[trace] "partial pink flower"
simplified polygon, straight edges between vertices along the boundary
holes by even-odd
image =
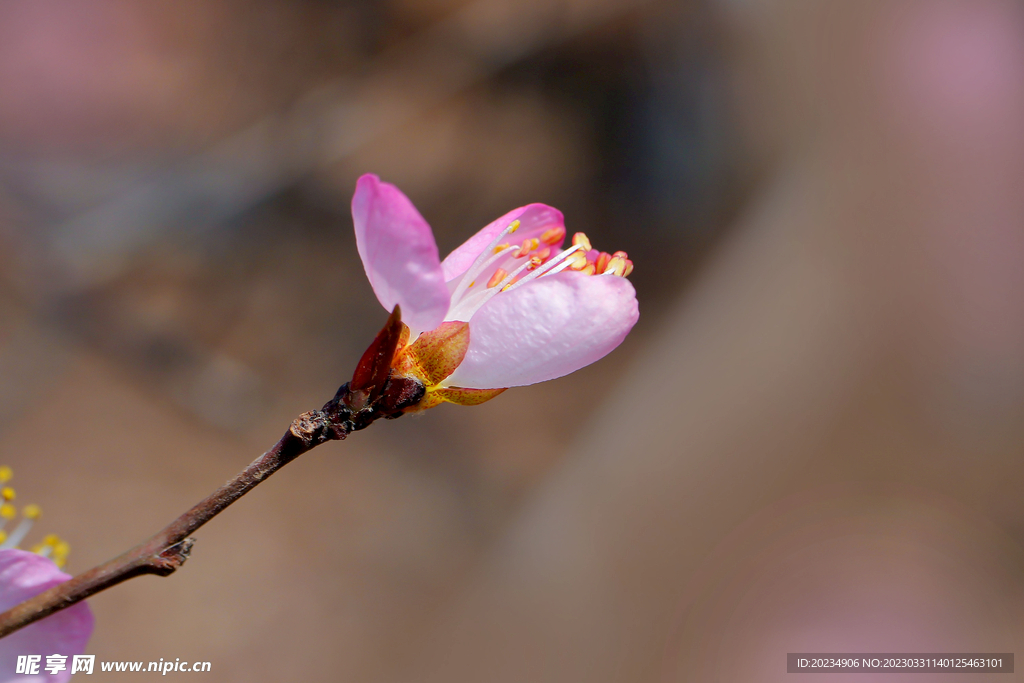
[[[600,359],[620,344],[639,318],[635,290],[626,278],[634,267],[625,252],[605,253],[593,249],[586,235],[577,232],[568,248],[563,248],[566,232],[562,212],[540,203],[514,209],[483,228],[441,262],[430,227],[407,198],[395,187],[370,174],[360,177],[352,204],[358,250],[368,277],[381,304],[389,311],[398,305],[410,333],[400,341],[393,368],[398,375],[414,376],[425,384],[428,393],[418,408],[429,407],[443,401],[467,404],[481,403],[508,387],[532,384],[566,375]]]
[[[94,618],[86,603],[81,602],[30,625],[0,640],[0,683],[15,682],[63,683],[70,680],[73,656],[83,653],[93,629]],[[57,568],[53,561],[36,553],[18,549],[10,548],[0,550],[0,613],[72,577]],[[18,656],[39,655],[41,659],[37,675],[16,674]],[[66,669],[51,675],[46,671],[47,655],[67,655]]]

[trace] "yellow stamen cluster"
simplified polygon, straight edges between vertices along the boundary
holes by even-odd
[[[25,505],[21,510],[21,519],[17,526],[9,532],[3,528],[19,514],[13,502],[16,497],[15,489],[4,485],[0,492],[0,548],[17,548],[41,514],[41,508],[35,504]],[[66,563],[70,548],[69,544],[55,535],[50,534],[31,548],[31,551],[46,557],[50,557],[57,567],[63,567]],[[0,466],[0,484],[6,484],[14,475],[9,466]]]
[[[572,235],[572,246],[580,247],[580,251],[572,255],[572,261],[569,265],[569,269],[587,273],[589,275],[600,275],[604,274],[617,275],[625,279],[633,270],[633,263],[625,251],[617,251],[612,254],[596,251],[590,243],[590,239],[582,232],[578,232]]]
[[[13,520],[17,515],[17,509],[10,501],[14,500],[16,496],[14,489],[8,486],[4,486],[0,491],[0,498],[3,502],[0,505],[0,519],[7,520]],[[10,468],[7,468],[7,473],[11,472]],[[11,478],[7,477],[8,481]]]
[[[509,272],[503,268],[498,268],[488,282],[487,287],[493,288],[504,282],[503,291],[510,288],[530,272],[538,269],[552,258],[552,247],[561,243],[566,233],[564,226],[546,230],[537,238],[529,238],[524,240],[519,247],[511,247],[507,242],[494,247],[494,254],[511,249],[511,257],[517,260],[528,256],[528,261],[518,274],[509,281],[505,282]],[[624,277],[628,276],[633,270],[633,264],[624,251],[618,251],[611,254],[594,250],[588,237],[580,231],[573,236],[572,245],[578,249],[567,257],[568,268],[591,275],[609,274]]]
[[[497,294],[523,286],[538,278],[556,274],[569,269],[590,274],[605,274],[625,277],[632,272],[633,265],[624,252],[607,253],[594,251],[586,234],[578,233],[574,236],[572,246],[565,249],[560,248],[567,233],[563,225],[539,230],[536,237],[527,237],[518,245],[505,241],[506,237],[521,227],[519,221],[513,221],[508,227],[500,231],[477,256],[453,291],[446,321],[465,321]],[[486,287],[473,290],[476,285],[485,283]]]
[[[547,261],[552,253],[552,247],[559,244],[565,237],[565,227],[557,227],[546,230],[538,237],[526,239],[521,243],[520,247],[511,254],[513,258],[517,259],[530,256],[530,262],[529,270],[533,270]],[[495,248],[495,253],[510,247],[507,243]],[[541,245],[545,245],[542,250]]]
[[[48,534],[42,541],[31,548],[31,552],[50,558],[58,568],[62,568],[66,564],[67,558],[70,552],[70,545],[55,534]]]
[[[572,244],[581,248],[571,258],[570,269],[590,275],[609,274],[622,277],[626,277],[633,272],[633,264],[625,251],[617,251],[611,254],[594,250],[588,237],[582,231],[573,235]]]

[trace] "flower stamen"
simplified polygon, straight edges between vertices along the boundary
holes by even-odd
[[[487,288],[493,288],[499,283],[506,277],[507,273],[504,269],[498,268],[488,281]]]
[[[613,274],[619,276],[623,276],[626,265],[626,260],[619,257],[612,257],[601,274]]]
[[[471,284],[475,284],[476,277],[493,263],[501,258],[509,251],[517,248],[501,243],[504,237],[515,232],[520,226],[520,220],[514,220],[492,240],[488,247],[483,250],[467,271],[451,296],[452,303],[459,300]]]
[[[531,261],[528,260],[509,274],[501,281],[497,287],[498,291],[503,291],[514,282],[519,275],[531,266]],[[488,300],[495,294],[491,293],[487,298]],[[486,301],[486,299],[478,304],[483,305]],[[478,305],[474,310],[474,313],[479,307]]]
[[[577,245],[569,248],[561,252],[553,258],[545,263],[542,267],[538,268],[522,279],[509,285],[507,290],[512,290],[532,280],[542,276],[559,272],[570,265],[575,255],[578,254],[581,247]]]
[[[481,307],[495,295],[508,289],[511,285],[516,283],[520,274],[531,266],[533,260],[528,260],[511,272],[506,274],[494,285],[489,284],[487,288],[470,297],[465,297],[456,304],[454,302],[454,295],[452,309],[446,317],[447,320],[467,320]],[[504,269],[498,269],[503,273]]]
[[[10,501],[14,500],[16,496],[15,491],[10,487],[5,486],[0,491],[0,498],[3,502],[0,505],[0,529],[3,529],[7,522],[14,519],[17,515],[17,509]]]
[[[0,529],[4,526],[8,520],[14,519],[17,515],[17,511],[14,505],[7,503],[0,505]]]
[[[553,228],[549,229],[542,233],[539,240],[547,245],[554,246],[561,243],[565,236],[566,230],[563,226]]]
[[[573,258],[569,266],[573,270],[579,271],[586,267],[588,261],[582,245],[577,245],[579,250]]]
[[[539,247],[540,241],[536,238],[529,238],[531,239],[524,240],[521,246],[513,255],[514,258],[522,258]]]
[[[572,240],[572,244],[575,246],[582,246],[583,250],[587,252],[591,251],[593,249],[590,241],[586,234],[581,232],[574,233]]]
[[[518,221],[513,221],[508,227],[496,236],[474,261],[452,293],[450,308],[445,321],[467,320],[496,294],[512,290],[542,276],[557,273],[569,268],[588,275],[607,274],[625,276],[632,271],[632,262],[627,259],[625,252],[618,251],[611,254],[594,250],[587,235],[581,232],[575,233],[570,247],[553,256],[551,247],[564,239],[565,229],[561,226],[544,231],[539,238],[527,238],[517,247],[501,241],[518,228]],[[479,279],[492,266],[497,266],[488,279],[486,288],[469,293]],[[525,262],[512,269],[514,261],[527,257]]]
[[[38,517],[38,507],[35,508],[36,513],[33,517],[26,514],[26,510],[30,508],[28,506],[22,510],[22,519],[11,533],[7,537],[4,542],[0,544],[0,548],[12,548],[17,546],[25,537],[31,529],[35,521]]]
[[[0,528],[0,549],[16,548],[24,539],[32,528],[35,522],[41,515],[41,508],[35,504],[27,504],[21,510],[21,519],[15,528],[9,534]],[[31,551],[46,557],[50,557],[58,568],[63,567],[66,562],[70,546],[56,535],[51,534],[44,537],[42,542],[32,547]],[[17,516],[17,510],[11,502],[15,499],[17,493],[10,487],[3,487],[0,491],[0,498],[4,501],[0,506],[0,527]],[[0,483],[5,483],[11,479],[13,473],[8,466],[0,466]]]
[[[30,551],[40,555],[51,558],[58,568],[63,567],[70,551],[70,545],[54,534],[48,534],[43,540],[32,547]]]

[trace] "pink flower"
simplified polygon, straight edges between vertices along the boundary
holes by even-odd
[[[64,682],[70,680],[73,656],[82,653],[93,630],[93,616],[86,603],[81,602],[30,625],[0,640],[0,683],[15,682]],[[72,577],[57,568],[53,561],[36,553],[12,548],[0,550],[0,613]],[[35,676],[16,672],[18,656],[40,655],[38,672]],[[53,675],[46,672],[47,655],[66,655],[66,669]]]
[[[634,287],[625,278],[633,268],[624,251],[610,254],[593,250],[585,234],[577,233],[570,248],[562,249],[566,233],[561,211],[542,204],[531,204],[514,210],[490,223],[441,261],[430,227],[402,191],[370,174],[359,178],[352,205],[358,251],[371,284],[381,304],[390,311],[397,305],[409,330],[399,343],[393,366],[396,374],[416,377],[426,386],[427,394],[417,407],[423,409],[444,401],[475,405],[510,387],[531,384],[563,376],[600,359],[620,344],[639,317]]]

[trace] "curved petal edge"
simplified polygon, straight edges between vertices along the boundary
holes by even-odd
[[[358,252],[371,285],[380,303],[390,312],[396,304],[401,306],[404,322],[417,331],[433,329],[442,322],[450,304],[450,296],[440,264],[437,246],[429,226],[407,197],[392,184],[381,182],[377,175],[367,174],[359,178],[352,202],[352,211]]]

